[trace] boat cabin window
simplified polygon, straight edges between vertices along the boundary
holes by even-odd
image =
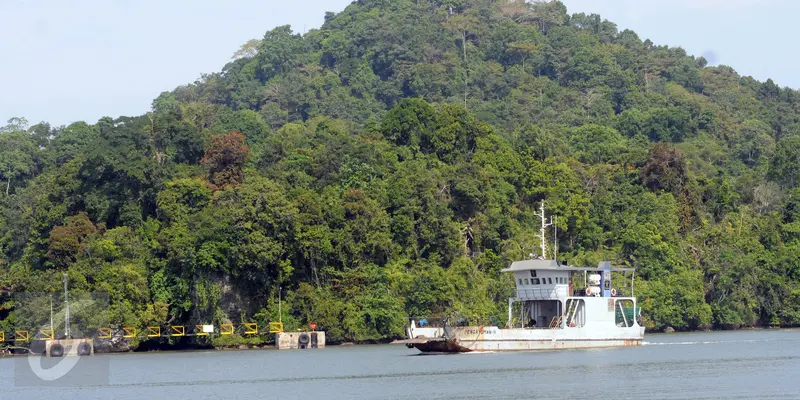
[[[548,284],[552,284],[553,282],[552,283],[552,278],[548,278]]]
[[[538,278],[534,278],[533,277],[532,282],[534,285],[538,285],[540,283]]]
[[[632,300],[615,300],[615,322],[618,327],[632,327],[636,318],[637,313]]]
[[[537,277],[536,271],[535,270],[531,270],[530,273],[531,277],[535,277],[533,278]]]
[[[519,285],[522,285],[523,283],[523,281],[521,277],[519,280]]]
[[[529,284],[529,280],[527,278],[524,280],[524,284],[527,285]]]

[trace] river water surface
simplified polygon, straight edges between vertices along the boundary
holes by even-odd
[[[600,399],[624,398],[629,399],[800,399],[800,330],[768,330],[756,331],[645,335],[645,343],[642,347],[613,349],[446,355],[419,355],[418,351],[401,345],[361,346],[333,346],[323,349],[296,351],[167,352],[161,353],[106,355],[92,357],[104,361],[110,375],[107,384],[73,388],[43,387],[19,387],[13,368],[21,368],[18,360],[0,359],[0,399],[264,399],[533,399],[537,398]]]

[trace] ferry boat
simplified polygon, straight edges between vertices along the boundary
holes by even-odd
[[[564,349],[577,349],[641,345],[645,329],[639,323],[640,312],[633,290],[635,272],[634,268],[613,268],[610,262],[601,262],[596,267],[578,268],[560,264],[554,259],[531,255],[530,259],[513,262],[504,272],[513,274],[516,285],[516,295],[508,300],[508,321],[505,327],[491,326],[464,326],[460,323],[453,326],[446,322],[433,327],[427,319],[411,320],[406,329],[407,339],[392,342],[429,353],[495,352]],[[541,216],[542,255],[547,255],[546,228],[553,224],[546,221],[543,202],[537,216]],[[630,275],[630,287],[618,288],[612,284],[612,274],[626,282]],[[582,289],[575,290],[574,286],[581,277],[583,281]]]

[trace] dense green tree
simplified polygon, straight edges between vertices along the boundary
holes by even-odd
[[[301,35],[293,33],[289,25],[285,25],[276,28],[266,33],[258,49],[258,63],[259,69],[258,76],[261,76],[262,81],[266,81],[282,73],[287,72],[294,68],[298,59],[307,49],[305,41]]]
[[[39,161],[39,152],[37,148],[35,140],[27,132],[21,131],[9,131],[0,134],[0,175],[5,184],[4,192],[6,196],[10,195],[12,187],[12,182],[21,180],[26,177],[30,177],[37,172]]]
[[[773,156],[775,149],[774,135],[770,127],[763,122],[756,120],[747,120],[742,123],[734,148],[737,150],[742,161],[751,166],[755,166],[765,162]]]
[[[395,107],[387,113],[386,117],[382,120],[381,131],[387,139],[398,145],[407,146],[413,149],[419,149],[422,145],[422,140],[427,138],[430,131],[434,129],[435,119],[435,112],[432,106],[425,101],[418,99],[406,99],[401,102]]]
[[[572,134],[571,144],[571,148],[576,151],[579,158],[586,163],[609,163],[618,162],[625,151],[627,147],[624,138],[615,129],[592,124],[575,129]]]
[[[800,184],[800,135],[788,137],[778,142],[775,154],[771,162],[769,174],[770,178],[782,183],[786,188],[793,188]]]
[[[249,157],[250,152],[249,148],[245,143],[245,137],[240,133],[234,132],[226,135],[214,137],[202,161],[204,165],[209,168],[209,180],[216,185],[220,187],[235,186],[243,181],[243,169]]]
[[[382,341],[402,335],[406,317],[439,316],[503,325],[506,299],[513,294],[513,281],[499,270],[530,253],[537,242],[536,212],[542,200],[557,221],[559,258],[584,267],[604,260],[637,268],[637,292],[648,329],[693,329],[800,325],[800,188],[800,95],[796,90],[742,76],[728,66],[712,67],[678,47],[657,45],[594,14],[569,14],[560,1],[361,0],[339,13],[327,13],[322,27],[301,35],[282,25],[243,45],[223,70],[159,95],[145,114],[58,127],[14,117],[0,131],[0,289],[52,292],[66,272],[76,294],[106,292],[111,304],[85,318],[120,325],[268,322],[279,316],[290,330],[315,320],[332,341]],[[2,330],[36,319],[14,308],[0,320]]]

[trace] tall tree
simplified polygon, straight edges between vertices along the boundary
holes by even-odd
[[[5,182],[5,193],[7,197],[11,192],[12,182],[20,179],[24,177],[30,177],[36,172],[39,161],[39,152],[33,137],[26,132],[22,131],[9,131],[0,133],[0,176]]]
[[[800,186],[800,135],[795,135],[784,139],[778,142],[775,154],[771,161],[769,173],[770,178],[782,183],[787,188],[794,188]]]
[[[213,137],[204,157],[201,162],[209,169],[209,180],[214,184],[221,188],[238,185],[244,181],[243,169],[250,156],[250,149],[245,143],[245,136],[237,132],[233,132],[226,135],[222,135]]]

